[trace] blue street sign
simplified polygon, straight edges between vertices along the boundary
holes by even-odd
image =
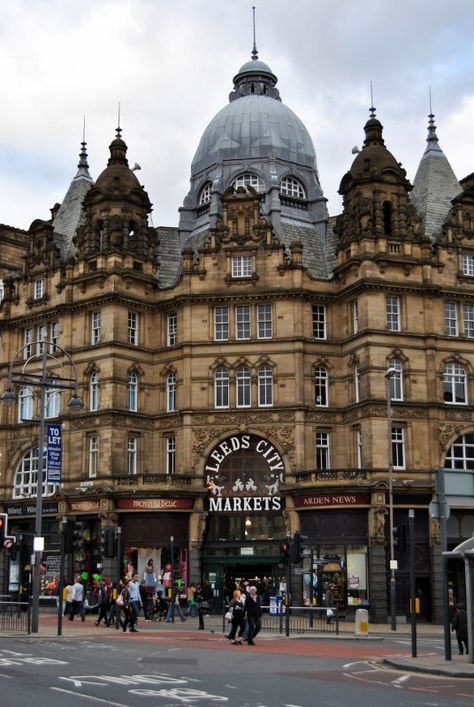
[[[61,466],[62,448],[61,425],[60,423],[54,423],[47,426],[47,481],[50,483],[60,483],[61,479]]]

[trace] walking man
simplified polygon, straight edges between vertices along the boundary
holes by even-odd
[[[84,587],[80,580],[80,576],[76,576],[73,588],[71,605],[71,609],[69,618],[72,622],[76,614],[80,615],[83,622],[85,621],[84,600]]]
[[[141,606],[140,589],[138,573],[134,573],[128,587],[130,599],[130,632],[137,632],[136,624],[139,614]]]

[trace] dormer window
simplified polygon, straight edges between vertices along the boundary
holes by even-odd
[[[44,296],[45,290],[45,286],[44,279],[41,278],[34,281],[34,286],[33,290],[34,294],[34,299],[36,300],[40,299]]]
[[[249,186],[253,188],[257,193],[261,193],[265,191],[265,184],[262,178],[255,174],[251,173],[244,173],[233,179],[235,180],[231,183],[236,191],[240,186],[245,188]]]
[[[306,193],[304,188],[300,181],[293,177],[287,176],[282,179],[280,183],[280,192],[283,196],[287,196],[291,198],[295,198],[303,200],[307,199],[306,198]]]
[[[211,195],[212,183],[210,182],[206,182],[202,188],[199,197],[199,205],[203,205],[209,203],[211,200]]]
[[[252,255],[241,255],[237,256],[232,256],[232,278],[248,278],[252,276]]]

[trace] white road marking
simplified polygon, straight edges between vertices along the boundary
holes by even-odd
[[[408,675],[405,674],[401,676],[392,681],[391,680],[391,684],[397,686],[397,687],[401,687],[401,683],[403,683],[409,679],[409,675]]]
[[[345,669],[347,669],[355,665],[363,664],[366,661],[355,661],[357,662],[353,662],[345,664],[342,667]]]
[[[109,700],[96,697],[56,687],[51,687],[50,689],[81,698],[82,699],[88,699],[96,702],[105,703],[114,707],[131,707],[122,703],[116,703]]]

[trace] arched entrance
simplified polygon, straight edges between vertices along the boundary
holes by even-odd
[[[214,447],[206,461],[204,473],[209,492],[207,501],[208,519],[202,547],[202,572],[213,588],[215,596],[215,607],[217,611],[238,584],[245,580],[257,584],[265,597],[279,591],[283,575],[283,569],[279,564],[279,547],[286,535],[285,524],[282,511],[284,503],[279,491],[284,478],[284,463],[280,454],[271,442],[257,435],[239,434],[227,438]]]

